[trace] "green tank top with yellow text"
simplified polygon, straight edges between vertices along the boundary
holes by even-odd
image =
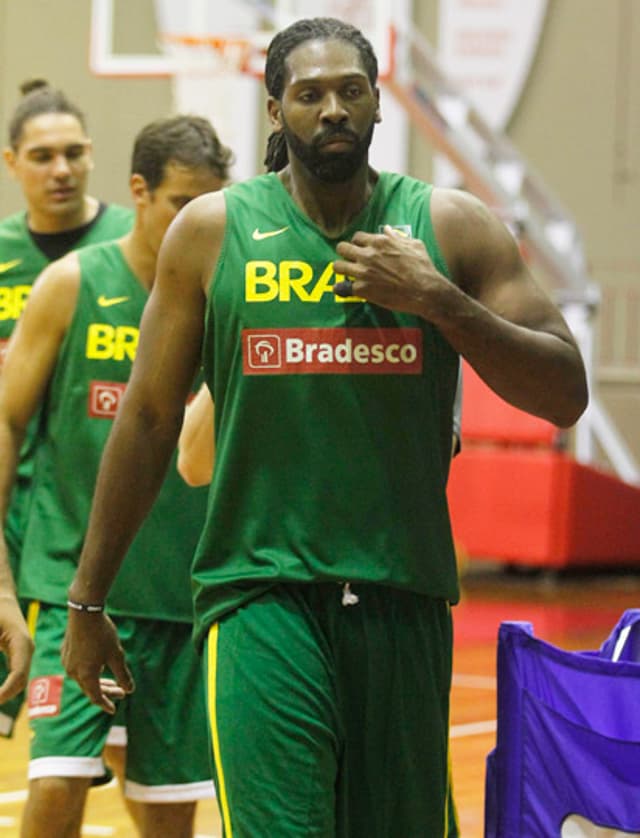
[[[435,327],[418,317],[388,310],[354,298],[343,300],[334,295],[336,244],[360,231],[379,233],[387,223],[401,234],[422,240],[439,271],[448,273],[436,242],[430,215],[431,186],[407,177],[381,172],[368,203],[338,239],[329,239],[300,210],[274,173],[226,189],[226,232],[208,298],[203,356],[205,375],[215,401],[216,461],[205,526],[194,561],[196,632],[201,638],[212,621],[273,584],[359,581],[406,589],[455,602],[459,594],[445,490],[451,450],[452,414],[459,358]]]
[[[37,451],[31,508],[22,556],[19,591],[22,597],[59,605],[66,604],[67,590],[77,565],[85,533],[101,454],[131,371],[137,347],[140,320],[148,294],[130,270],[117,243],[113,242],[79,250],[81,278],[75,314],[63,341],[43,408]],[[189,488],[176,471],[174,456],[157,500],[130,548],[106,603],[111,614],[185,622],[192,622],[190,575],[191,562],[205,514],[206,490]],[[123,474],[123,481],[135,481],[135,468]]]

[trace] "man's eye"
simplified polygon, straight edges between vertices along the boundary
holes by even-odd
[[[84,156],[86,150],[82,147],[78,148],[75,148],[67,150],[66,155],[67,159],[71,161],[77,160]]]

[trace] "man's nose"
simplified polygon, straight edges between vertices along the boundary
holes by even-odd
[[[348,115],[340,97],[334,93],[328,93],[323,99],[321,116],[323,120],[338,123],[344,121]]]
[[[71,168],[68,160],[66,154],[61,153],[55,155],[52,162],[52,166],[54,174],[59,177],[69,175]]]

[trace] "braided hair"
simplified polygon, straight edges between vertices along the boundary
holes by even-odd
[[[376,87],[378,72],[378,63],[372,45],[357,28],[343,21],[333,18],[320,17],[299,20],[275,35],[268,47],[265,70],[265,84],[268,94],[274,98],[280,100],[284,91],[287,68],[286,59],[291,52],[301,44],[311,40],[343,40],[357,49],[372,87]],[[273,131],[268,138],[266,154],[264,162],[267,171],[280,171],[288,164],[288,154],[285,137],[283,131]]]

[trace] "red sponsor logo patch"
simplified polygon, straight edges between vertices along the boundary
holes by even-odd
[[[243,371],[245,375],[314,374],[400,374],[419,375],[423,370],[422,331],[418,328],[307,328],[303,329],[243,330],[242,335],[243,359]]]
[[[120,382],[113,382],[94,381],[90,382],[88,413],[91,418],[114,418],[125,390],[127,384]]]
[[[28,693],[28,714],[29,718],[58,715],[60,711],[61,698],[63,681],[63,676],[58,675],[39,677],[31,680],[29,684]]]

